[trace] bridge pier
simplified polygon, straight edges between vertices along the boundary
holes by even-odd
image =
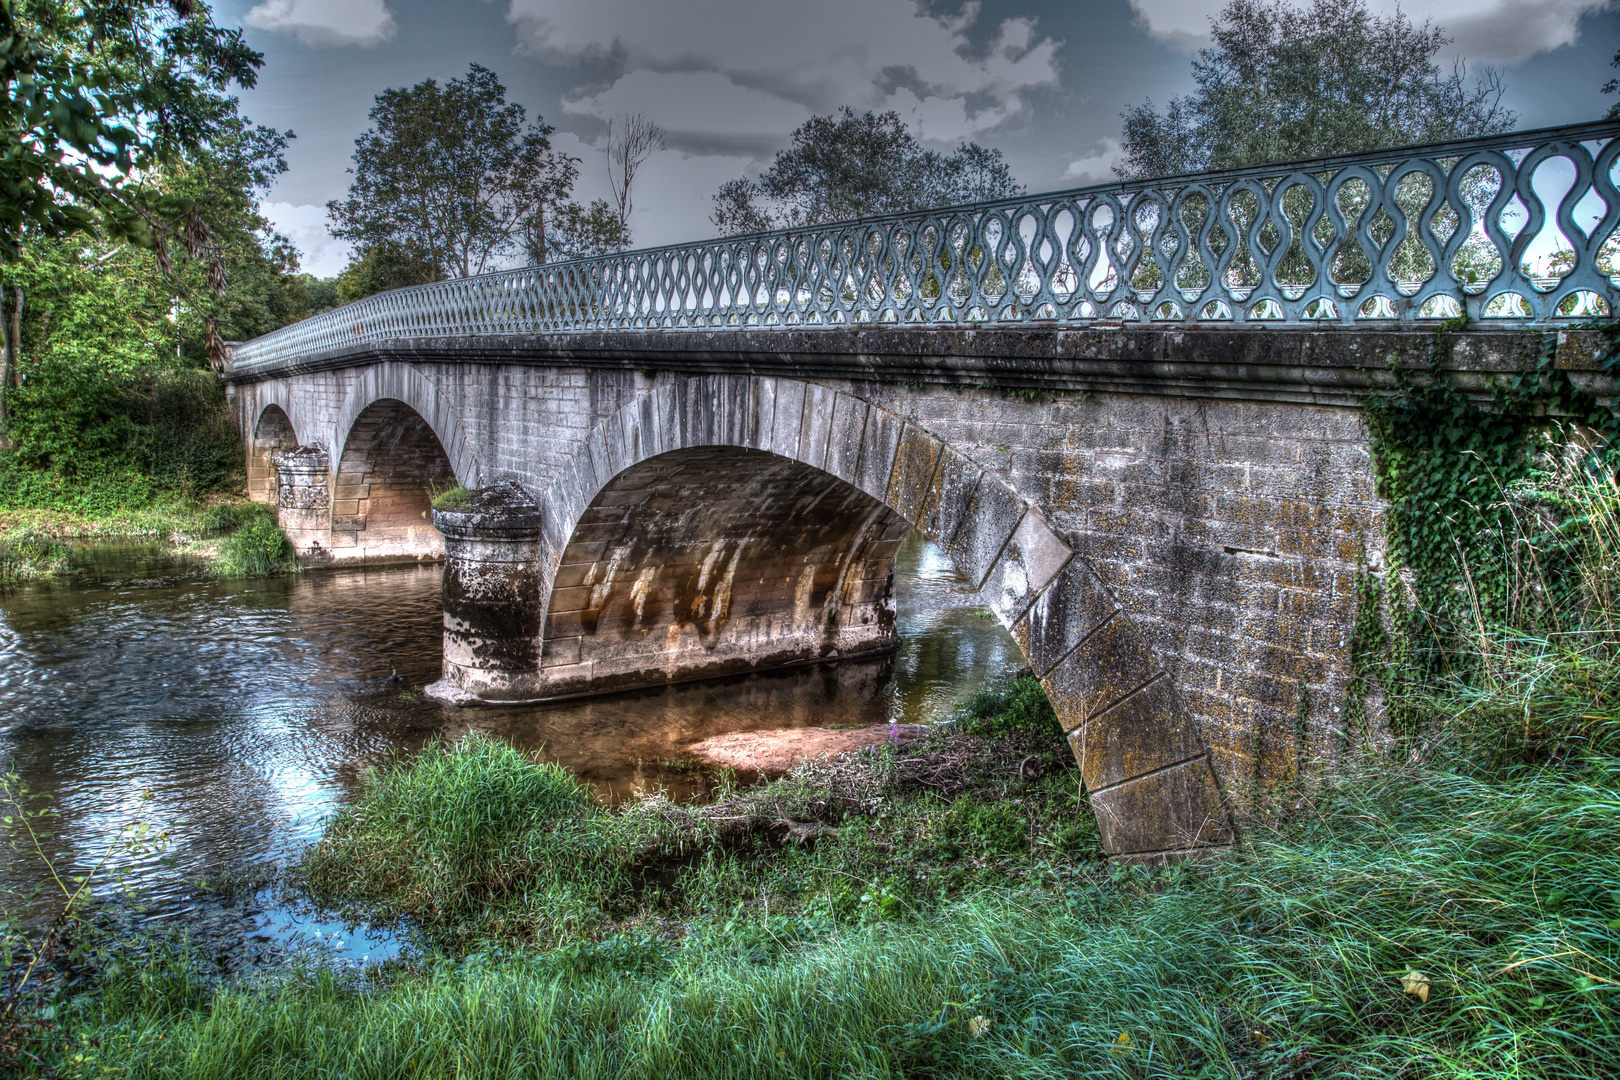
[[[429,696],[454,702],[535,700],[542,697],[540,663],[543,592],[540,571],[541,512],[520,486],[507,481],[471,494],[462,502],[432,509],[433,526],[443,535],[445,562],[443,581],[443,677],[425,689]]]
[[[275,453],[273,458],[279,481],[276,499],[277,520],[300,558],[319,557],[329,554],[332,518],[332,503],[329,483],[330,459],[325,449],[315,446],[298,446]]]

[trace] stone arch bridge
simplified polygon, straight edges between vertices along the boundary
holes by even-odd
[[[226,382],[244,436],[251,496],[272,504],[306,562],[335,564],[447,557],[444,694],[465,699],[534,700],[882,653],[896,646],[891,579],[896,548],[914,528],[936,541],[1016,638],[1068,731],[1109,852],[1139,857],[1177,854],[1231,839],[1224,794],[1255,778],[1287,779],[1297,759],[1331,752],[1343,706],[1359,573],[1383,570],[1382,514],[1362,404],[1394,367],[1440,365],[1467,387],[1536,362],[1546,335],[1522,332],[1614,301],[1607,276],[1567,274],[1559,295],[1508,266],[1482,288],[1400,285],[1389,254],[1355,290],[1327,280],[1333,251],[1313,250],[1318,303],[1284,284],[1275,251],[1290,244],[1284,182],[1274,181],[1271,249],[1252,215],[1247,242],[1259,283],[1233,286],[1236,245],[1182,228],[1178,256],[1155,255],[1184,202],[1161,186],[1118,187],[557,265],[380,295],[238,347]],[[1615,224],[1612,124],[1600,140],[1542,137],[1610,193],[1602,232],[1582,233],[1577,269],[1587,268]],[[1331,205],[1337,167],[1394,186],[1400,171],[1337,161],[1274,168]],[[1508,294],[1546,310],[1440,338],[1419,320],[1465,309],[1483,317]],[[1431,191],[1459,191],[1447,178],[1470,160],[1489,161],[1510,188],[1516,159],[1483,140],[1470,154],[1429,155]],[[1558,329],[1559,363],[1591,381],[1592,334]],[[1154,204],[1158,232],[1125,249],[1097,211],[1128,223]],[[1220,286],[1167,292],[1198,253]],[[1208,207],[1249,181],[1233,174],[1199,180]],[[1445,260],[1432,209],[1412,229]],[[977,275],[955,293],[947,271],[967,266]],[[1365,215],[1337,241],[1365,238]],[[1020,261],[1045,267],[1021,286]]]

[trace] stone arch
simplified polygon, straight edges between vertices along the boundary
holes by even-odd
[[[387,399],[405,404],[427,425],[450,463],[456,482],[468,488],[477,488],[480,483],[480,466],[463,429],[459,416],[450,402],[427,377],[411,365],[390,361],[365,367],[350,386],[334,422],[331,447],[345,447],[351,431],[362,413],[376,402]],[[332,465],[335,482],[339,465],[339,455],[333,454]]]
[[[386,397],[374,400],[356,416],[347,429],[332,473],[331,552],[338,559],[386,560],[436,558],[443,554],[442,538],[431,522],[431,501],[435,493],[456,486],[457,478],[452,462],[432,427],[414,408],[401,400]]]
[[[298,445],[296,430],[287,412],[281,405],[272,402],[263,405],[249,432],[247,459],[247,482],[249,499],[267,505],[276,505],[279,477],[274,457],[279,452],[291,449]]]
[[[558,575],[571,544],[593,544],[591,514],[638,496],[613,482],[628,470],[663,455],[719,447],[761,452],[842,481],[833,491],[857,491],[882,511],[872,519],[916,526],[939,545],[1017,639],[1069,734],[1107,851],[1128,857],[1165,857],[1231,841],[1230,827],[1208,750],[1169,679],[1105,584],[1049,525],[1045,515],[991,470],[983,469],[915,421],[900,417],[847,392],[790,379],[716,375],[672,378],[611,415],[593,430],[542,499],[542,570],[550,600],[568,588],[612,588],[613,581],[573,582]],[[548,657],[543,645],[542,664],[561,666],[567,656]],[[607,574],[628,590],[636,584]]]

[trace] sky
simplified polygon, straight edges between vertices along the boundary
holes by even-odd
[[[1123,110],[1148,98],[1160,103],[1192,89],[1190,64],[1223,0],[559,0],[216,0],[216,22],[244,28],[248,42],[266,57],[256,88],[241,93],[243,112],[254,121],[294,133],[285,173],[263,205],[267,218],[299,247],[304,270],[329,277],[345,267],[349,248],[327,235],[325,204],[347,192],[354,141],[366,128],[374,97],[385,89],[462,76],[473,61],[496,71],[512,99],[554,126],[553,144],[582,162],[577,199],[607,195],[606,121],[617,115],[640,112],[666,128],[668,149],[648,160],[637,177],[631,226],[636,247],[712,237],[711,196],[724,181],[762,171],[801,122],[841,107],[898,111],[929,145],[948,150],[965,140],[999,148],[1031,192],[1112,180]],[[1614,99],[1599,93],[1620,42],[1620,0],[1398,0],[1414,20],[1432,19],[1453,37],[1444,61],[1501,68],[1520,129],[1596,119]],[[1374,11],[1393,11],[1397,0],[1368,0]]]

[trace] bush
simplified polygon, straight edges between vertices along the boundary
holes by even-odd
[[[160,368],[123,374],[60,360],[43,360],[32,369],[26,384],[8,391],[10,449],[0,453],[0,505],[98,515],[145,506],[160,498],[189,497],[235,484],[241,469],[240,441],[217,378],[203,370]]]

